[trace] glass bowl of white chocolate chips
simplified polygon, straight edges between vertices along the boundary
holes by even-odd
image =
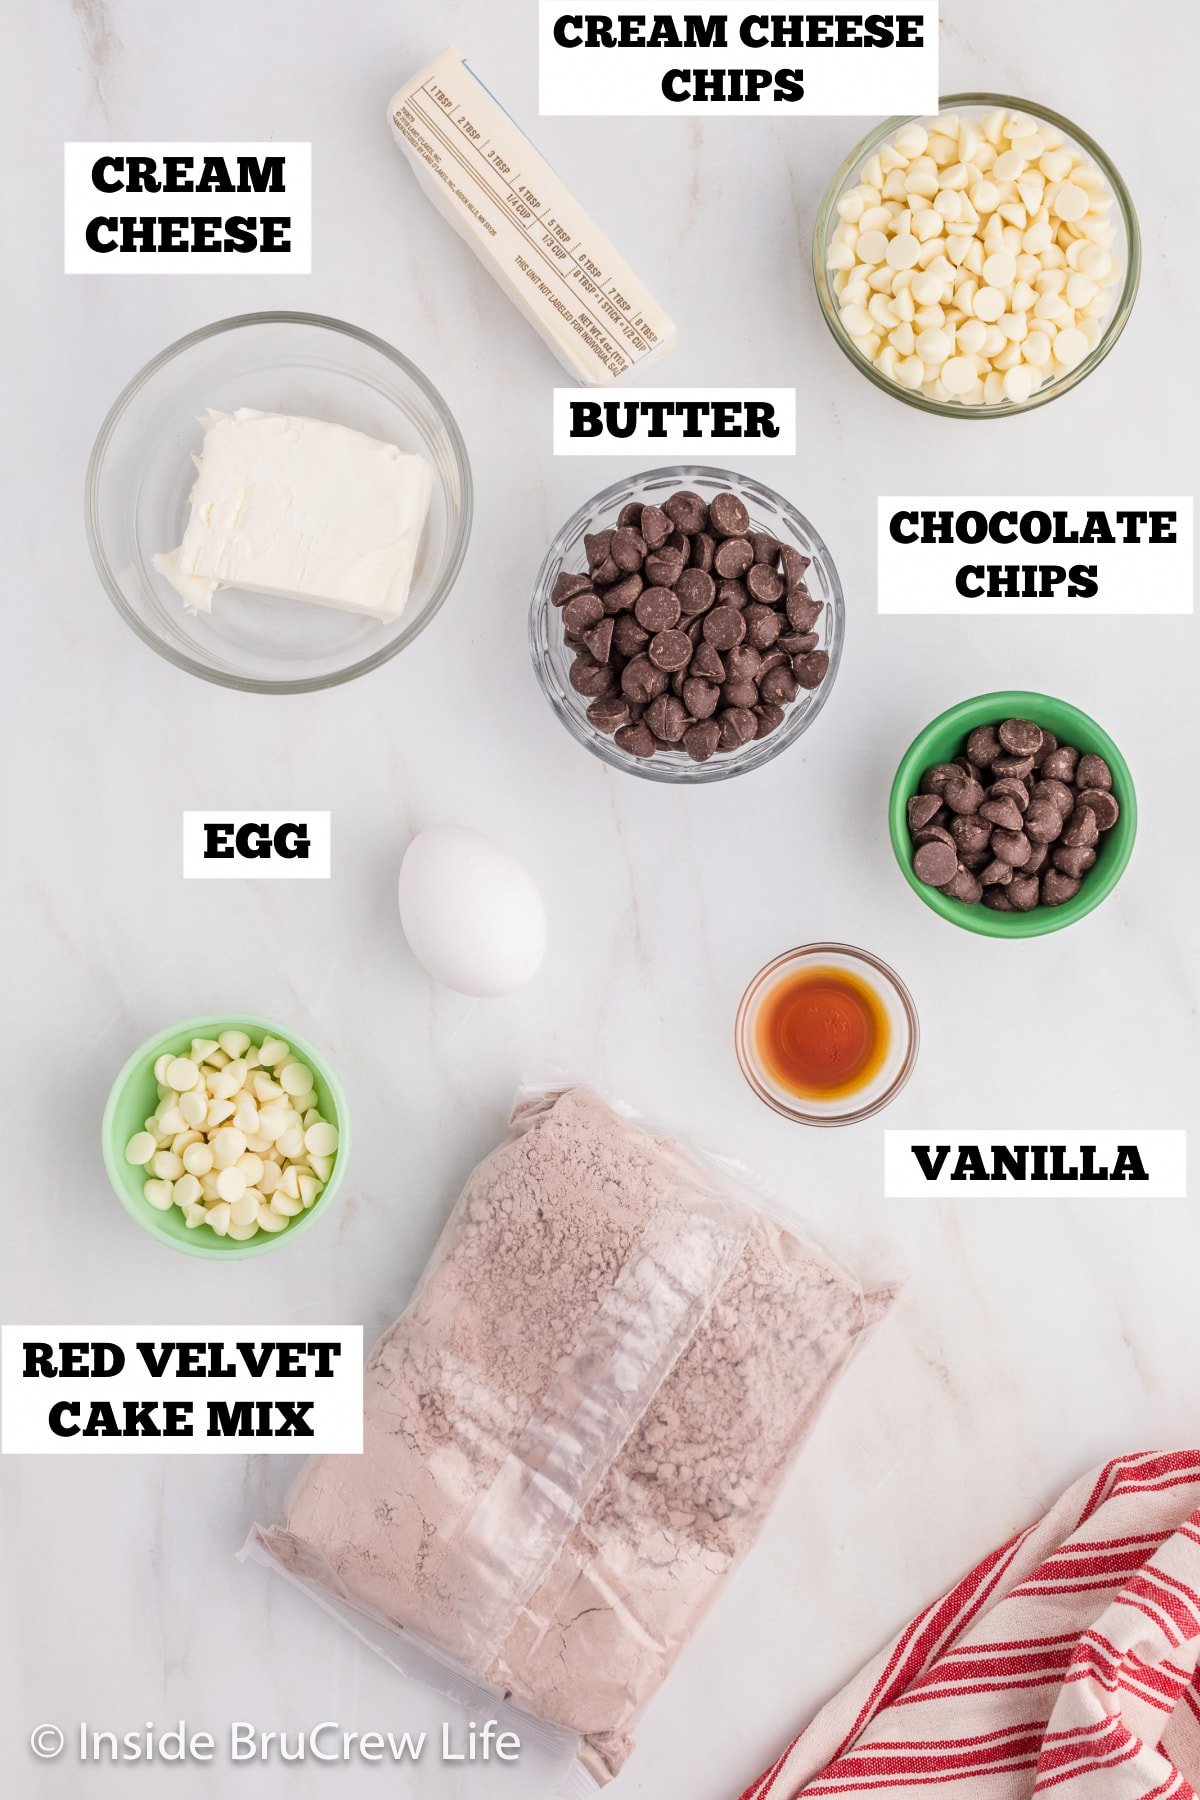
[[[815,281],[825,319],[842,350],[874,384],[909,404],[941,415],[972,418],[1006,416],[1046,403],[1071,389],[1096,367],[1116,342],[1133,306],[1140,274],[1140,233],[1131,198],[1118,172],[1099,145],[1070,121],[1038,105],[1003,95],[966,93],[944,96],[936,118],[890,118],[862,139],[835,175],[818,210],[813,249]]]

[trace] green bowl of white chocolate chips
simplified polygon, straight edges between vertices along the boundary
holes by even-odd
[[[1100,146],[1076,125],[1045,107],[1003,95],[966,93],[943,97],[936,118],[890,118],[861,140],[832,179],[819,209],[813,243],[814,276],[824,317],[843,352],[878,387],[906,403],[943,416],[994,419],[1037,407],[1069,391],[1097,367],[1118,339],[1132,309],[1140,274],[1140,231],[1131,198],[1116,168]]]
[[[132,1055],[114,1082],[103,1116],[103,1157],[114,1191],[143,1230],[175,1249],[206,1258],[258,1256],[304,1232],[328,1212],[345,1168],[349,1137],[347,1108],[340,1086],[319,1051],[297,1035],[264,1018],[223,1014],[186,1021],[156,1034]]]

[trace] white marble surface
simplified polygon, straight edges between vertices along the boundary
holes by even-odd
[[[1196,1124],[1196,622],[879,621],[873,605],[874,496],[885,490],[1181,493],[1195,486],[1195,367],[1178,350],[1198,271],[1184,231],[1195,201],[1183,169],[1197,39],[1185,7],[948,0],[943,33],[942,89],[988,86],[1044,100],[1097,132],[1129,179],[1146,231],[1144,288],[1123,342],[1099,374],[1062,403],[1006,425],[958,428],[907,411],[857,378],[820,325],[807,264],[811,220],[827,173],[862,130],[859,121],[537,121],[533,3],[240,0],[45,0],[12,13],[4,142],[8,347],[4,465],[9,929],[3,1318],[74,1322],[362,1321],[371,1336],[397,1311],[467,1170],[500,1133],[512,1087],[530,1063],[557,1062],[756,1165],[824,1239],[869,1271],[907,1273],[903,1309],[836,1394],[759,1546],[648,1713],[621,1795],[729,1800],[811,1710],[919,1604],[1094,1461],[1125,1448],[1195,1439],[1197,1224],[1192,1204],[888,1205],[881,1198],[881,1119],[845,1132],[805,1133],[761,1108],[736,1073],[729,1028],[744,980],[778,949],[827,935],[871,946],[911,984],[925,1028],[921,1061],[889,1124]],[[568,741],[536,692],[524,645],[528,585],[549,534],[579,501],[626,465],[550,458],[550,392],[559,370],[418,193],[384,129],[383,105],[396,80],[453,39],[466,50],[679,320],[669,382],[796,384],[803,428],[798,456],[752,469],[796,498],[827,536],[848,592],[848,647],[837,689],[811,736],[752,780],[682,795],[608,771]],[[337,314],[388,337],[430,373],[458,416],[474,461],[478,515],[467,563],[450,604],[410,651],[365,682],[311,697],[268,701],[193,682],[139,645],[107,602],[89,563],[79,503],[90,440],[114,393],[151,354],[184,331],[236,310],[281,304]],[[3,1785],[24,1797],[200,1792],[204,1770],[87,1771],[32,1761],[25,1738],[40,1720],[129,1729],[149,1719],[220,1728],[234,1715],[289,1729],[326,1717],[359,1729],[428,1724],[444,1714],[306,1604],[232,1559],[250,1519],[270,1515],[295,1465],[283,1459],[11,1460],[4,1465]],[[358,1139],[338,1216],[279,1256],[226,1269],[171,1255],[131,1228],[108,1190],[97,1149],[98,1117],[112,1073],[152,1028],[225,1005],[273,1013],[329,1047],[351,1097]],[[1085,926],[1021,946],[956,934],[913,900],[891,862],[882,807],[896,758],[917,727],[954,698],[1005,684],[1064,692],[1110,725],[1136,770],[1145,816],[1136,856],[1117,893]],[[310,278],[65,278],[61,272],[61,142],[75,137],[312,139],[316,270]],[[446,819],[486,828],[525,860],[545,888],[552,933],[545,975],[516,999],[477,1007],[432,989],[406,953],[393,902],[398,859],[413,828]],[[186,884],[179,878],[179,815],[216,797],[334,809],[336,869],[329,884]],[[518,1780],[428,1765],[400,1778],[361,1767],[242,1769],[219,1788],[257,1796],[388,1791],[455,1800],[522,1791]],[[449,729],[434,697],[448,673],[458,700]]]

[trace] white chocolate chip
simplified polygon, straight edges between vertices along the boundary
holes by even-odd
[[[332,1156],[338,1148],[338,1132],[332,1124],[321,1120],[309,1126],[304,1134],[304,1146],[310,1154],[325,1157]]]
[[[1036,376],[1034,368],[1026,362],[1013,365],[1004,375],[1004,396],[1013,403],[1020,404],[1029,398]]]
[[[188,1175],[207,1175],[212,1167],[212,1151],[206,1143],[193,1143],[184,1152],[184,1167]]]
[[[305,1143],[303,1127],[299,1124],[289,1124],[277,1140],[277,1148],[286,1156],[291,1159],[299,1158],[305,1151]]]
[[[1082,331],[1074,327],[1069,327],[1058,332],[1053,343],[1053,355],[1055,360],[1067,368],[1072,368],[1087,354],[1088,348],[1087,340]]]
[[[926,365],[939,366],[949,355],[952,347],[950,339],[943,329],[931,326],[921,331],[916,341],[916,351]]]
[[[966,393],[976,385],[978,376],[974,359],[968,356],[953,356],[944,363],[941,373],[941,378],[948,392],[956,396],[960,396]],[[324,1147],[320,1144],[314,1143],[309,1148],[319,1151]],[[309,1135],[314,1137],[322,1128],[314,1127]]]
[[[233,1166],[247,1149],[245,1135],[237,1126],[226,1125],[217,1130],[210,1141],[216,1168],[222,1170]]]
[[[174,1204],[186,1210],[200,1202],[202,1197],[200,1181],[191,1173],[184,1173],[174,1184],[172,1198]]]
[[[1057,190],[1052,205],[1052,210],[1059,219],[1068,222],[1075,222],[1082,219],[1089,209],[1089,196],[1086,188],[1074,182],[1064,182]]]
[[[919,122],[914,121],[901,128],[894,141],[894,147],[904,159],[910,161],[924,154],[928,143],[928,133]]]
[[[234,1123],[246,1138],[257,1136],[259,1125],[259,1111],[252,1097],[244,1092],[239,1094],[235,1107]]]
[[[284,1065],[279,1076],[280,1083],[286,1093],[294,1097],[309,1092],[312,1088],[312,1074],[310,1069],[301,1062],[295,1061]]]
[[[168,1085],[178,1092],[188,1091],[194,1087],[199,1079],[199,1070],[196,1063],[189,1058],[178,1057],[172,1059],[167,1068],[165,1078]]]
[[[263,1198],[259,1190],[252,1188],[247,1188],[235,1199],[231,1202],[231,1220],[238,1225],[257,1224],[258,1209]]]
[[[192,1089],[182,1095],[179,1102],[179,1111],[188,1125],[194,1128],[204,1123],[208,1106],[200,1090]]]
[[[151,1162],[156,1150],[156,1137],[148,1129],[134,1134],[126,1146],[125,1157],[128,1163],[135,1166],[144,1166]]]
[[[231,1204],[240,1199],[245,1192],[248,1184],[244,1175],[240,1169],[234,1166],[227,1166],[220,1170],[217,1180],[217,1191],[220,1199]]]

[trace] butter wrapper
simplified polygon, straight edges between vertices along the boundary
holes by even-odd
[[[578,383],[592,386],[613,383],[633,369],[658,360],[674,346],[675,326],[599,228],[453,47],[413,76],[394,94],[387,110],[392,131],[423,189]]]

